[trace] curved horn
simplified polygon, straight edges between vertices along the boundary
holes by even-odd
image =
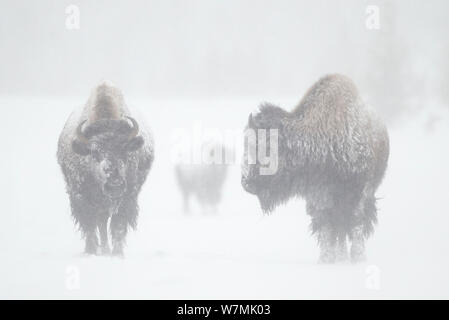
[[[139,132],[139,126],[137,122],[134,118],[127,116],[126,116],[132,123],[132,130],[129,135],[129,139],[131,139],[137,136]]]
[[[248,118],[248,123],[250,127],[253,126],[253,116],[251,112]]]
[[[78,126],[76,132],[77,137],[80,141],[81,142],[87,143],[88,141],[88,140],[84,134],[82,130],[83,125],[87,122],[87,120],[83,120]]]

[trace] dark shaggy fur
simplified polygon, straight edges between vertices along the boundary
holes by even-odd
[[[350,253],[353,261],[364,260],[364,241],[372,232],[377,219],[375,193],[383,178],[387,165],[389,154],[389,138],[385,127],[364,105],[353,82],[343,75],[328,75],[321,79],[311,87],[297,107],[291,112],[285,111],[276,106],[269,104],[261,105],[259,113],[250,116],[247,129],[278,129],[279,134],[278,151],[278,171],[273,175],[259,175],[260,164],[248,165],[246,149],[242,183],[245,190],[258,196],[263,212],[270,212],[280,204],[295,196],[304,197],[307,203],[307,213],[312,217],[311,230],[316,234],[321,251],[320,261],[325,262],[332,262],[345,259],[347,255],[346,242],[348,237],[352,242]]]
[[[132,118],[119,90],[108,83],[103,83],[94,89],[85,107],[81,110],[72,114],[69,118],[60,136],[58,146],[58,161],[62,169],[71,205],[72,213],[75,222],[79,227],[86,241],[85,252],[91,254],[110,254],[109,235],[112,239],[112,253],[116,255],[123,255],[123,249],[127,232],[129,227],[135,228],[137,224],[138,208],[138,195],[150,169],[153,159],[153,139],[142,122]]]

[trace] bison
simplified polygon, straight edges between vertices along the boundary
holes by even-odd
[[[306,199],[306,211],[311,217],[311,232],[316,235],[320,251],[320,262],[329,263],[348,259],[347,238],[351,241],[350,256],[352,262],[357,262],[365,259],[365,240],[372,232],[377,219],[376,200],[375,193],[384,176],[389,156],[389,138],[386,128],[374,114],[366,108],[353,82],[346,76],[335,74],[323,77],[310,88],[301,101],[293,111],[288,112],[272,104],[262,104],[257,113],[249,115],[247,131],[277,129],[277,171],[273,174],[259,174],[262,166],[258,158],[251,163],[249,150],[257,150],[262,147],[260,143],[268,144],[268,138],[254,140],[246,139],[241,181],[243,188],[248,192],[257,196],[264,212],[268,213],[280,204],[296,196]]]
[[[180,163],[175,166],[175,176],[179,187],[183,197],[185,213],[190,213],[190,196],[195,197],[202,208],[203,213],[216,212],[218,204],[221,200],[223,186],[227,176],[228,167],[224,162],[224,153],[229,152],[222,144],[212,144],[208,149],[209,154],[206,154],[205,163]],[[204,144],[202,149],[206,148],[208,144]],[[217,156],[213,152],[218,152]]]
[[[85,253],[90,254],[110,254],[109,237],[112,239],[112,255],[122,256],[126,237],[129,227],[136,228],[138,213],[138,195],[151,167],[154,157],[154,144],[150,133],[142,121],[132,116],[119,89],[107,81],[97,86],[92,92],[85,106],[70,115],[59,138],[57,157],[65,179],[67,192],[70,200],[72,215],[85,240]]]

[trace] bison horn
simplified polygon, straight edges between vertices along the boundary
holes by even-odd
[[[134,118],[127,116],[126,116],[132,123],[132,131],[130,132],[129,139],[131,139],[137,136],[139,132],[139,126],[137,122]]]
[[[253,116],[251,112],[248,119],[248,123],[250,127],[253,126]]]
[[[87,120],[83,120],[78,126],[76,131],[77,137],[81,143],[82,142],[87,143],[88,141],[88,140],[82,130],[83,125],[85,124]]]

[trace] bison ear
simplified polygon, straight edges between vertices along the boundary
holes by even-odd
[[[127,142],[126,147],[125,147],[128,152],[132,152],[137,150],[141,148],[143,146],[144,142],[144,140],[142,136],[138,136],[131,139],[131,140]]]
[[[74,139],[72,143],[72,148],[74,152],[82,156],[85,156],[89,154],[90,152],[90,151],[87,144],[82,142],[77,139]]]

